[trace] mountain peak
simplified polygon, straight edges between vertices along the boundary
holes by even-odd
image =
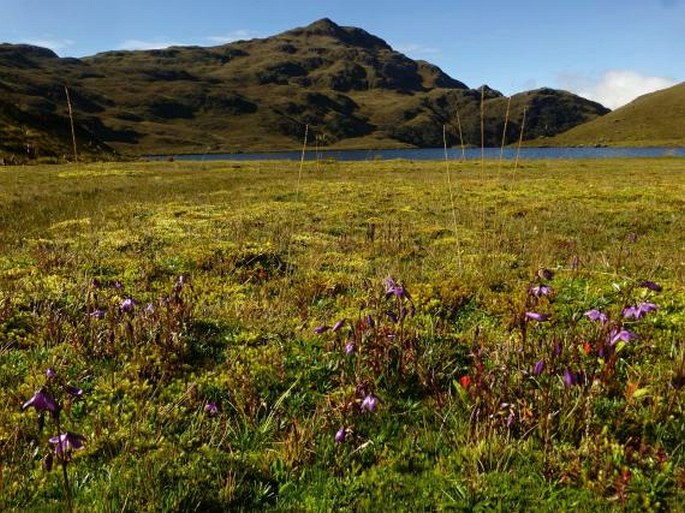
[[[308,31],[311,32],[328,33],[333,34],[340,31],[342,27],[341,27],[330,19],[331,18],[324,17],[312,23],[304,28]]]
[[[392,48],[382,39],[369,33],[362,29],[354,27],[344,27],[337,24],[329,18],[322,18],[305,27],[294,29],[285,33],[294,36],[319,36],[330,37],[350,46],[355,46],[373,50],[392,50]]]

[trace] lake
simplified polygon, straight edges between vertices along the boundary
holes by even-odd
[[[481,159],[482,152],[487,160],[503,158],[509,160],[517,159],[517,152],[520,159],[590,159],[613,158],[668,157],[685,157],[685,148],[664,148],[654,147],[650,148],[588,147],[538,148],[523,148],[519,150],[510,147],[503,150],[499,148],[468,148],[463,151],[458,148],[448,148],[448,158],[454,160],[462,159],[473,160]],[[444,160],[445,154],[443,148],[423,149],[352,150],[333,150],[319,151],[308,149],[305,156],[306,161],[331,159],[341,161],[387,160],[397,159],[412,160]],[[288,151],[286,152],[238,153],[228,154],[199,154],[174,156],[178,160],[242,160],[246,161],[263,160],[300,160],[301,151]],[[157,156],[150,158],[157,159],[167,158]]]

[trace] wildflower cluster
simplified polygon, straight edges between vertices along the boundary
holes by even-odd
[[[111,286],[104,286],[96,280],[92,280],[87,303],[91,342],[89,349],[95,356],[109,356],[131,354],[138,367],[138,374],[146,378],[157,380],[173,370],[184,362],[190,351],[189,341],[186,335],[192,322],[193,301],[194,297],[192,287],[187,276],[182,275],[177,278],[169,294],[160,296],[155,302],[141,302],[124,291],[124,287],[118,280]]]
[[[505,429],[509,433],[523,436],[540,435],[543,441],[558,437],[576,440],[602,424],[593,416],[592,403],[602,398],[609,398],[622,391],[628,384],[624,365],[635,351],[627,351],[628,345],[640,341],[639,322],[660,308],[648,298],[636,302],[629,299],[637,287],[626,287],[613,304],[603,309],[593,308],[575,314],[580,320],[570,325],[564,321],[555,322],[554,289],[547,283],[554,279],[553,272],[541,271],[528,288],[518,323],[519,338],[512,340],[513,352],[494,348],[481,335],[473,349],[469,375],[462,377],[461,386],[468,394],[472,411],[471,418],[476,426],[483,424]],[[662,290],[655,282],[643,281],[639,284],[651,294]]]
[[[340,319],[331,326],[323,325],[314,328],[315,334],[323,334],[329,332],[335,336],[335,342],[332,348],[333,352],[345,360],[339,380],[340,387],[351,386],[354,391],[353,396],[348,398],[342,408],[343,424],[334,435],[335,442],[341,443],[347,440],[349,434],[353,432],[351,426],[355,417],[372,414],[376,411],[380,402],[375,390],[380,386],[397,391],[406,386],[417,372],[416,343],[417,334],[407,326],[406,321],[414,316],[416,312],[414,301],[405,286],[391,278],[383,280],[383,291],[380,296],[374,291],[369,299],[363,302],[359,315],[355,322],[351,322],[346,319]]]
[[[33,394],[33,396],[22,404],[22,410],[33,408],[38,414],[38,423],[39,431],[42,431],[45,425],[46,412],[52,420],[57,435],[48,438],[48,443],[51,448],[44,456],[43,461],[44,468],[48,471],[52,470],[55,459],[59,462],[62,468],[63,482],[69,510],[72,510],[71,499],[71,490],[68,479],[67,464],[71,462],[73,453],[84,448],[84,443],[86,439],[83,435],[69,431],[62,431],[62,412],[65,408],[70,409],[71,403],[82,398],[84,394],[83,390],[67,382],[54,368],[50,367],[45,371],[45,384]]]

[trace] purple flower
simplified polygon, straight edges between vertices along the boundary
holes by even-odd
[[[569,370],[571,369],[566,368],[563,375],[563,381],[565,386],[567,387],[571,387],[577,384],[578,384],[578,378],[577,374]]]
[[[121,303],[120,308],[122,312],[129,313],[133,311],[134,306],[135,302],[132,298],[127,298]]]
[[[393,323],[397,323],[398,321],[398,316],[393,312],[389,310],[385,312],[388,317]]]
[[[650,302],[642,302],[638,307],[638,312],[643,316],[652,311],[656,311],[659,307],[655,304]]]
[[[533,371],[533,375],[537,376],[541,375],[545,368],[545,361],[542,359],[535,364]]]
[[[626,307],[623,311],[623,317],[627,319],[633,318],[635,319],[639,319],[643,318],[646,314],[652,311],[656,311],[659,307],[655,304],[650,302],[643,302],[638,305]]]
[[[630,306],[623,309],[622,314],[625,319],[631,319],[629,318],[639,319],[642,315],[639,310],[638,307],[634,306]]]
[[[59,407],[55,400],[53,399],[42,389],[34,393],[33,397],[22,405],[22,410],[32,406],[40,413],[48,411],[55,416],[59,410]]]
[[[584,315],[590,319],[592,321],[598,321],[602,323],[602,324],[606,324],[608,321],[608,317],[603,313],[597,309],[593,309],[584,313]]]
[[[216,403],[212,401],[209,402],[208,401],[204,408],[205,411],[208,415],[213,416],[217,415],[219,411],[218,407]]]
[[[388,296],[392,295],[394,293],[394,289],[398,286],[397,285],[393,278],[389,277],[383,280],[383,284],[385,287],[387,297]]]
[[[375,322],[373,316],[370,314],[368,314],[366,318],[366,322],[368,327],[372,329],[375,327]]]
[[[59,457],[66,456],[67,460],[72,450],[80,450],[84,448],[83,442],[85,441],[85,437],[79,434],[68,432],[51,438],[50,438],[48,443],[55,445],[55,455]]]
[[[346,430],[344,426],[337,431],[334,438],[336,443],[341,443],[345,442],[346,436]]]
[[[625,342],[629,342],[631,340],[640,338],[637,335],[629,331],[624,328],[619,329],[621,330],[615,329],[610,333],[610,345],[612,346],[616,344],[620,340]]]
[[[314,328],[314,332],[317,334],[321,334],[325,332],[330,329],[330,327],[326,325],[322,325]]]
[[[391,278],[387,278],[384,280],[385,292],[386,298],[387,298],[393,295],[399,298],[404,298],[411,301],[411,296],[407,290],[401,285],[397,283]]]
[[[542,284],[538,285],[529,289],[529,293],[534,296],[540,298],[540,297],[549,295],[551,293],[551,289],[549,286]]]
[[[153,314],[155,311],[155,307],[153,303],[148,303],[145,309],[145,313],[148,314]]]
[[[551,315],[546,313],[530,312],[525,312],[525,318],[528,320],[532,320],[540,322],[544,322],[549,320],[551,316],[549,316]]]
[[[48,379],[52,379],[56,377],[56,372],[53,367],[49,367],[46,371],[46,376]]]
[[[65,391],[75,398],[81,398],[83,395],[84,391],[80,388],[69,385],[68,385],[66,386],[65,387]]]
[[[511,428],[515,420],[516,416],[515,412],[513,408],[509,408],[509,414],[507,418],[506,425],[507,428]]]
[[[396,296],[401,298],[405,296],[406,292],[403,286],[398,285],[392,289],[391,293]]]
[[[355,351],[355,345],[354,341],[351,340],[346,343],[344,351],[345,351],[345,355],[349,356],[350,355]]]
[[[547,269],[542,269],[540,272],[540,276],[546,280],[552,280],[554,276],[554,274],[551,270]]]
[[[92,318],[100,320],[104,318],[105,314],[105,311],[101,309],[96,309],[90,313],[90,315]]]
[[[656,292],[662,292],[663,288],[662,286],[652,281],[646,280],[644,280],[640,282],[640,286]]]
[[[342,328],[345,322],[345,319],[341,319],[335,323],[331,329],[334,332],[336,332]]]
[[[372,412],[375,410],[378,401],[377,397],[372,394],[368,394],[363,400],[360,408],[363,413],[365,411]]]
[[[118,290],[122,290],[123,289],[123,285],[121,281],[120,280],[116,280],[114,283],[114,288]]]
[[[564,376],[563,378],[564,382],[564,386],[569,387],[585,383],[585,374],[581,372],[573,372],[567,367],[564,371]]]

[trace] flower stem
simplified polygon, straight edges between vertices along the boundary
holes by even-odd
[[[58,440],[61,466],[65,492],[67,501],[67,508],[70,513],[73,513],[73,507],[70,483],[68,478],[67,465],[66,453],[64,445],[64,441],[62,439],[60,423],[59,418],[59,414],[58,412],[56,419],[57,428],[58,432]]]

